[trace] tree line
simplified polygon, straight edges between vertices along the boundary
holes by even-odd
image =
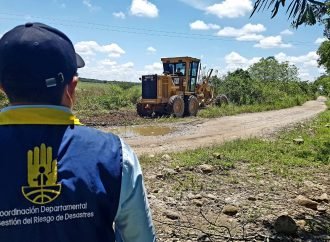
[[[290,64],[287,62],[280,62],[273,57],[267,57],[250,66],[247,70],[239,69],[228,73],[222,77],[213,76],[211,80],[212,85],[215,87],[216,94],[226,94],[231,102],[238,105],[252,105],[261,104],[274,105],[278,102],[290,100],[295,100],[295,104],[299,105],[303,102],[316,96],[318,88],[313,82],[301,81],[298,75],[298,68],[294,65]]]

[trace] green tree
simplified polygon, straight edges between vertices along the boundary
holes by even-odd
[[[274,82],[278,81],[282,82],[293,81],[297,81],[299,80],[298,75],[298,69],[295,65],[291,65],[287,62],[280,63],[273,57],[266,57],[268,58],[263,58],[258,62],[250,66],[248,70],[249,74],[250,75],[252,79],[257,80],[264,82],[269,82],[273,81]]]
[[[292,0],[288,5],[288,1],[284,0],[256,0],[254,6],[251,16],[256,12],[266,9],[272,8],[272,18],[276,16],[280,8],[287,5],[287,9],[286,13],[293,19],[292,26],[296,28],[303,24],[308,25],[315,25],[316,23],[320,23],[324,25],[324,33],[329,39],[330,35],[330,20],[329,16],[330,10],[330,0],[319,1],[315,0]]]
[[[314,83],[315,86],[318,90],[321,95],[323,95],[330,96],[330,77],[326,75],[322,75],[324,76],[319,77]]]
[[[317,53],[319,56],[318,62],[319,66],[324,66],[324,67],[326,70],[327,74],[330,74],[330,41],[324,41],[320,46],[317,51]]]
[[[215,90],[214,96],[216,96],[223,93],[219,92],[222,91],[223,81],[224,81],[223,78],[220,78],[216,75],[215,75],[211,77],[209,81],[210,85],[212,85],[214,89],[214,92]]]
[[[258,98],[261,94],[261,93],[258,87],[258,83],[251,78],[249,72],[239,69],[233,72],[229,72],[222,82],[221,88],[219,93],[223,93],[227,95],[230,101],[239,105],[251,104],[255,103]]]

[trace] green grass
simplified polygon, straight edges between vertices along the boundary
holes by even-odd
[[[260,112],[264,111],[275,110],[292,107],[294,106],[301,105],[305,102],[308,101],[308,97],[295,96],[297,97],[292,97],[281,100],[274,101],[273,103],[269,104],[265,104],[243,105],[237,105],[231,104],[220,107],[215,106],[211,106],[206,108],[199,111],[198,116],[204,118],[214,118],[224,116],[237,115],[235,114],[245,113]]]
[[[283,130],[275,139],[269,140],[263,140],[256,138],[252,138],[244,140],[237,140],[225,143],[225,144],[205,149],[204,147],[196,150],[172,154],[173,159],[172,166],[193,167],[202,164],[207,164],[224,167],[223,169],[236,167],[240,162],[247,162],[252,170],[262,166],[270,168],[272,172],[285,176],[299,176],[294,169],[299,168],[306,169],[310,167],[329,167],[330,163],[330,112],[328,109],[312,121],[297,125],[289,130]],[[293,139],[300,137],[304,140],[303,144],[296,144]],[[141,157],[141,162],[150,162],[150,159],[146,157]]]
[[[133,109],[136,101],[140,95],[140,86],[123,87],[119,85],[111,83],[97,83],[79,82],[76,94],[76,102],[74,107],[74,111],[79,115],[87,116],[100,115],[98,114],[108,113],[112,110],[118,110],[124,108],[128,108]]]

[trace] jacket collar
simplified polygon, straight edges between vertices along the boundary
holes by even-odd
[[[71,110],[65,107],[60,106],[46,105],[20,105],[18,106],[10,106],[1,110],[0,115],[0,125],[12,125],[33,124],[56,125],[82,125],[79,120],[72,114]]]

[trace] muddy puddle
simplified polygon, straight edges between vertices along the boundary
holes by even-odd
[[[161,136],[169,134],[175,131],[175,128],[168,127],[152,126],[142,126],[144,127],[136,126],[128,126],[124,127],[117,127],[109,129],[108,131],[116,134],[123,137],[145,136]]]

